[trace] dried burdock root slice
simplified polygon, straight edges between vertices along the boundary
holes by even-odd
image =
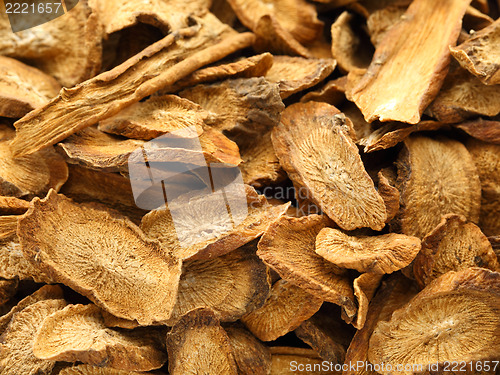
[[[220,81],[231,78],[248,78],[264,76],[273,64],[273,57],[270,53],[266,52],[258,55],[240,59],[236,61],[212,66],[198,70],[183,78],[167,89],[170,92],[176,92],[182,89],[204,83],[211,83],[216,81]]]
[[[471,155],[478,172],[481,183],[482,194],[481,197],[481,204],[479,222],[479,226],[485,235],[490,236],[495,236],[500,234],[500,221],[498,217],[500,210],[500,175],[498,172],[500,168],[500,145],[496,145],[476,140],[472,139],[467,142],[467,148]]]
[[[313,215],[296,218],[283,216],[271,225],[259,242],[257,255],[270,267],[274,269],[282,278],[317,296],[323,300],[337,304],[343,308],[347,318],[353,317],[356,312],[352,284],[345,272],[315,253],[314,249],[316,237],[320,230],[328,225],[331,221],[325,216]]]
[[[335,68],[336,64],[335,60],[331,59],[308,59],[301,57],[279,56],[274,56],[274,61],[272,66],[265,76],[268,81],[278,84],[281,98],[284,99],[293,94],[315,85],[323,80],[332,73]]]
[[[255,254],[255,244],[251,243],[227,254],[213,259],[192,261],[186,261],[183,265],[183,272],[180,279],[177,301],[168,324],[175,325],[183,315],[198,308],[210,308],[216,315],[220,321],[235,321],[247,313],[262,306],[270,291],[270,283],[267,268]]]
[[[224,328],[228,336],[238,369],[238,374],[245,375],[267,375],[270,373],[271,363],[271,354],[269,348],[257,339],[256,337],[243,327],[238,325],[233,325]]]
[[[254,29],[256,35],[256,39],[253,45],[254,50],[258,52],[271,52],[276,55],[286,55],[299,56],[311,59],[312,55],[308,49],[301,44],[286,30],[279,23],[275,16],[269,15],[263,15],[258,21]]]
[[[344,72],[349,72],[354,69],[367,68],[370,64],[373,52],[373,48],[367,40],[363,40],[361,30],[354,30],[353,24],[354,20],[354,16],[345,10],[331,26],[331,34],[332,38],[331,51],[340,68]]]
[[[427,109],[426,112],[439,121],[447,123],[453,123],[460,122],[478,115],[490,116],[494,116],[500,113],[500,91],[496,85],[492,85],[488,86],[482,83],[479,79],[463,69],[458,68],[448,74],[439,93]]]
[[[349,346],[344,363],[348,365],[352,363],[365,363],[362,369],[354,369],[348,367],[349,370],[342,372],[347,375],[375,375],[379,373],[366,365],[372,364],[368,360],[368,348],[369,340],[378,322],[390,319],[393,312],[403,306],[417,293],[417,289],[412,281],[398,273],[390,276],[388,280],[384,282],[375,296],[370,302],[364,326],[356,332]]]
[[[369,272],[379,274],[387,274],[402,269],[411,263],[421,248],[420,240],[418,238],[395,233],[386,234],[377,236],[369,236],[357,237],[347,235],[339,230],[331,228],[323,228],[319,233],[316,239],[315,252],[339,267],[346,268],[355,269],[360,272]]]
[[[181,91],[179,95],[201,105],[202,108],[217,115],[217,122],[213,125],[216,130],[237,130],[248,133],[259,134],[272,128],[278,123],[284,106],[279,95],[278,85],[270,83],[263,77],[249,78],[229,79],[222,82],[217,82],[212,84],[200,85]]]
[[[272,357],[271,358],[272,362],[270,375],[290,375],[297,372],[292,369],[299,369],[299,364],[306,374],[316,375],[337,374],[337,373],[330,371],[330,365],[325,370],[322,366],[323,361],[313,349],[290,347],[271,347],[270,349]]]
[[[260,137],[253,140],[249,140],[246,144],[240,145],[240,151],[243,163],[239,165],[243,179],[245,183],[258,188],[264,186],[281,182],[286,179],[286,173],[284,172],[274,151],[271,139],[271,132],[263,133]]]
[[[364,324],[365,324],[368,312],[369,304],[381,282],[383,274],[369,273],[364,273],[355,279],[353,284],[354,288],[354,293],[357,299],[358,305],[358,310],[355,322],[352,323],[358,330],[363,328]]]
[[[451,52],[454,57],[460,64],[464,68],[479,78],[485,84],[489,85],[500,84],[500,71],[497,57],[500,53],[499,44],[500,46],[500,20],[497,20],[489,26],[473,34],[468,40],[456,47],[450,47]]]
[[[386,222],[390,221],[396,216],[399,211],[400,207],[400,195],[399,191],[395,186],[395,179],[391,178],[389,172],[383,169],[378,174],[378,191],[384,201],[386,208],[387,213],[387,217]]]
[[[400,153],[398,160],[398,188],[401,193],[401,209],[398,217],[400,221],[402,233],[422,238],[437,226],[441,220],[442,215],[452,213],[464,215],[469,221],[478,223],[481,198],[481,186],[475,165],[465,146],[457,141],[443,138],[433,139],[426,137],[413,135],[405,140],[405,147]]]
[[[99,367],[88,365],[82,364],[74,366],[65,368],[56,374],[59,375],[147,375],[149,374],[160,375],[163,373],[156,372],[152,373],[148,372],[141,372],[121,370],[116,369],[108,367]]]
[[[376,50],[372,61],[366,73],[353,89],[350,94],[368,122],[378,119],[385,121],[393,120],[415,124],[419,122],[422,113],[436,95],[446,74],[450,55],[448,46],[455,43],[461,28],[461,21],[469,2],[468,0],[454,0],[450,3],[436,2],[432,0],[416,0],[410,5],[402,20],[388,31]],[[424,52],[415,56],[416,50]]]
[[[166,96],[151,97],[145,101],[136,103],[119,112],[118,114],[100,122],[99,126],[99,130],[109,133],[135,139],[150,140],[158,137],[164,134],[180,130],[191,127],[196,130],[197,136],[203,132],[203,125],[209,121],[211,117],[210,113],[204,110],[198,105],[186,99],[173,95],[164,95]]]
[[[0,240],[2,240],[10,238],[16,234],[17,229],[18,221],[22,216],[18,215],[9,215],[5,216],[0,216]]]
[[[377,47],[379,46],[386,34],[395,24],[400,21],[411,1],[395,1],[393,2],[389,2],[390,4],[383,8],[372,11],[366,22],[367,27],[372,44]]]
[[[169,201],[170,210],[164,207],[154,210],[146,214],[142,220],[141,227],[148,237],[158,239],[166,250],[171,251],[180,259],[205,259],[226,254],[262,235],[271,223],[286,212],[290,204],[288,203],[277,206],[270,205],[264,196],[258,195],[253,188],[246,186],[245,190],[247,198],[248,215],[241,221],[227,218],[227,203],[217,195],[199,195],[184,194],[173,201]],[[240,203],[241,197],[238,192],[231,190],[226,193],[227,202],[235,207]],[[180,209],[183,217],[181,221],[174,222],[170,212],[173,208],[176,212]],[[226,212],[226,215],[218,213],[222,211]]]
[[[473,268],[458,272],[450,272],[437,279],[415,297],[404,307],[394,312],[389,322],[379,322],[370,338],[368,356],[372,363],[383,363],[387,366],[379,372],[385,374],[392,373],[386,369],[390,363],[394,369],[396,365],[419,364],[425,366],[433,363],[449,361],[472,361],[498,358],[500,354],[500,337],[498,333],[500,326],[500,274],[483,269]]]
[[[7,302],[16,294],[18,287],[19,283],[17,279],[15,280],[8,280],[0,279],[0,306],[4,305]]]
[[[0,196],[0,215],[17,215],[25,213],[29,207],[29,202],[25,200],[14,197],[4,196]]]
[[[282,166],[297,187],[306,192],[307,198],[317,205],[342,228],[348,230],[364,227],[380,230],[385,226],[386,214],[385,203],[375,189],[373,182],[365,170],[357,148],[351,138],[343,128],[348,128],[345,118],[336,108],[325,103],[309,102],[294,104],[286,108],[282,116],[281,122],[273,131],[272,136],[273,146]]]
[[[0,165],[0,194],[5,196],[24,197],[30,198],[36,195],[44,195],[52,188],[58,191],[68,178],[68,168],[63,158],[55,152],[52,147],[46,149],[31,155],[19,158],[14,158],[10,149],[10,142],[14,135],[14,131],[6,127],[0,126],[0,160],[2,161]]]
[[[63,309],[54,313],[45,319],[36,333],[33,344],[33,354],[40,359],[71,362],[81,362],[93,365],[105,365],[114,368],[131,371],[148,371],[162,367],[167,360],[166,355],[161,347],[160,332],[152,330],[148,331],[143,330],[122,332],[105,327],[100,308],[92,304],[87,305],[68,305]]]
[[[67,285],[118,317],[138,321],[142,326],[167,320],[170,316],[177,294],[177,288],[181,271],[180,261],[160,248],[157,243],[147,240],[138,227],[125,218],[87,204],[77,204],[63,196],[51,191],[47,197],[42,200],[35,198],[30,209],[19,223],[19,235],[24,254],[31,262],[56,281]]]
[[[96,12],[88,4],[88,0],[82,0],[70,11],[50,21],[26,30],[13,33],[8,23],[8,18],[3,16],[0,22],[2,31],[0,34],[0,49],[3,55],[26,60],[54,78],[65,87],[71,87],[84,80],[91,78],[99,71],[101,64],[101,45],[102,29]]]
[[[56,285],[45,285],[30,295],[29,295],[20,301],[7,313],[0,318],[0,335],[4,332],[6,328],[15,314],[21,311],[25,308],[37,302],[45,300],[63,300],[63,292],[60,286]]]
[[[73,88],[64,90],[48,104],[33,111],[15,123],[17,134],[11,146],[15,156],[26,155],[58,142],[81,129],[92,125],[117,113],[122,109],[152,94],[161,88],[172,84],[201,67],[224,57],[251,44],[254,38],[254,34],[248,33],[238,34],[215,19],[213,15],[207,14],[203,19],[195,18],[195,25],[170,34],[113,69],[86,81]]]
[[[302,43],[311,42],[318,38],[323,29],[323,23],[317,19],[316,9],[310,4],[303,0],[280,0],[275,2],[270,5],[264,0],[228,0],[228,1],[241,22],[251,30],[255,30],[258,22],[262,16],[268,15],[275,17],[278,23],[295,38],[298,42]]]
[[[319,310],[322,304],[321,299],[294,285],[285,280],[278,280],[272,287],[270,296],[261,307],[253,311],[241,318],[241,320],[252,333],[261,340],[266,341],[273,341],[298,327],[303,322],[308,319]]]
[[[45,104],[51,99],[57,95],[61,87],[55,79],[35,68],[31,67],[11,58],[0,56],[0,116],[6,117],[19,118],[23,116],[30,111]]]
[[[50,375],[55,364],[55,361],[40,359],[33,354],[33,347],[34,337],[37,331],[45,319],[53,313],[58,311],[66,306],[66,302],[61,299],[48,299],[36,302],[29,305],[14,315],[3,333],[0,337],[0,373],[7,375],[21,374],[32,375]]]
[[[464,131],[471,136],[482,141],[496,144],[500,144],[500,121],[487,120],[480,118],[474,120],[465,122],[459,124],[455,124],[454,126]]]
[[[451,214],[443,217],[441,223],[422,240],[422,248],[413,265],[413,272],[421,287],[423,287],[446,272],[451,271],[458,271],[465,268],[472,267],[478,267],[487,268],[493,271],[500,271],[500,267],[496,256],[488,239],[474,223],[467,223],[465,217]]]
[[[422,131],[431,131],[443,128],[445,125],[436,121],[422,121],[414,125],[408,125],[395,122],[391,122],[383,125],[369,134],[368,136],[359,140],[360,145],[364,146],[364,152],[367,153],[381,150],[393,147],[400,143],[412,133]]]
[[[341,104],[345,99],[345,88],[347,81],[347,76],[343,76],[341,77],[327,82],[323,87],[316,91],[311,91],[304,95],[300,100],[301,102],[314,101],[321,102],[325,102],[334,106]]]
[[[184,316],[172,329],[167,335],[167,342],[169,374],[173,375],[198,374],[206,373],[215,374],[236,375],[238,372],[229,337],[219,323],[214,313],[207,309],[199,309],[191,312]]]

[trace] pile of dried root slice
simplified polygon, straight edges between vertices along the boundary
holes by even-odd
[[[500,374],[500,2],[481,0],[129,0],[81,0],[58,19],[13,34],[4,11],[0,14],[0,375],[253,374]],[[233,215],[243,197],[243,217]],[[135,183],[148,194],[137,195]]]

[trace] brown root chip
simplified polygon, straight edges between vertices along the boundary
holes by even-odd
[[[246,186],[245,190],[247,199],[248,214],[244,217],[239,215],[241,200],[240,192],[232,190],[226,191],[226,198],[221,200],[220,192],[210,195],[186,193],[173,201],[169,201],[169,208],[163,207],[152,211],[143,217],[141,227],[147,236],[159,240],[165,250],[172,251],[179,259],[205,259],[226,254],[262,235],[271,223],[285,213],[290,204],[288,203],[277,206],[270,205],[264,196],[258,195],[253,188]],[[233,220],[228,216],[227,207],[228,203],[236,210]],[[174,221],[171,212],[183,215]]]
[[[323,80],[332,73],[336,65],[335,60],[331,59],[306,59],[302,57],[278,56],[274,56],[274,63],[266,75],[266,79],[274,83],[278,84],[281,98],[284,99],[293,94],[315,85]]]
[[[394,186],[396,182],[388,179],[392,176],[388,176],[388,172],[384,170],[380,170],[378,174],[378,192],[383,199],[385,204],[387,213],[387,217],[386,222],[388,222],[396,216],[399,211],[400,207],[400,195],[399,190]]]
[[[442,215],[452,213],[464,215],[469,221],[478,223],[481,197],[481,187],[474,162],[464,145],[457,141],[443,138],[433,139],[422,136],[411,136],[405,140],[405,147],[400,153],[398,161],[398,188],[401,193],[401,208],[399,216],[402,233],[422,238],[437,226],[441,220]]]
[[[494,359],[500,355],[500,337],[498,333],[500,326],[500,274],[479,268],[471,268],[458,272],[450,272],[437,279],[415,297],[404,307],[394,312],[388,322],[379,322],[370,339],[368,357],[372,363],[397,365],[418,364],[422,366],[449,361],[466,361]],[[386,367],[379,372],[385,374],[391,373]]]
[[[255,31],[258,22],[263,16],[267,15],[275,17],[278,23],[296,39],[299,43],[311,42],[318,38],[323,29],[323,23],[317,19],[316,9],[310,4],[303,0],[281,0],[270,4],[263,0],[228,0],[233,9],[241,22],[250,29]]]
[[[441,122],[450,123],[460,122],[478,115],[490,116],[494,116],[500,113],[500,91],[496,85],[488,86],[484,84],[477,78],[462,68],[458,68],[448,74],[439,93],[427,109],[427,113]]]
[[[500,235],[500,221],[498,217],[500,210],[500,175],[498,172],[500,168],[500,145],[495,145],[472,139],[467,142],[467,148],[471,155],[478,172],[481,183],[482,194],[481,199],[481,204],[479,220],[479,226],[484,234],[488,236],[493,236]]]
[[[4,305],[6,303],[16,294],[18,287],[18,280],[8,280],[0,279],[0,306]]]
[[[450,47],[451,53],[460,64],[464,68],[479,78],[485,84],[491,85],[500,84],[500,68],[498,62],[498,58],[500,55],[500,19],[497,19],[496,21],[478,32],[473,33],[468,40],[456,47]]]
[[[312,53],[295,39],[290,33],[281,26],[276,17],[269,15],[264,15],[259,20],[254,30],[256,37],[253,47],[257,52],[271,52],[276,55],[284,55],[299,56],[307,58],[312,58]]]
[[[311,91],[304,95],[300,100],[302,102],[312,101],[325,102],[332,105],[337,106],[345,100],[345,86],[347,82],[347,78],[348,77],[345,76],[329,81],[320,89],[316,91]]]
[[[209,374],[219,374],[236,375],[238,372],[229,337],[220,325],[214,313],[207,309],[199,309],[191,312],[184,316],[172,329],[167,335],[167,342],[169,374],[173,375],[198,374],[204,373]]]
[[[59,375],[147,375],[152,373],[129,371],[115,369],[108,367],[97,367],[83,364],[65,368],[56,374]],[[155,371],[154,375],[162,375]]]
[[[280,123],[273,131],[272,136],[273,146],[282,166],[298,189],[303,190],[304,195],[318,206],[343,229],[349,230],[364,227],[380,230],[385,226],[386,214],[384,202],[375,189],[373,182],[365,170],[356,145],[344,129],[348,128],[345,118],[336,108],[325,103],[308,102],[293,104],[285,109]]]
[[[495,121],[487,120],[481,118],[469,121],[454,125],[456,127],[464,131],[471,136],[482,141],[496,144],[500,144],[500,121]]]
[[[234,321],[249,312],[261,306],[269,295],[270,285],[266,267],[255,254],[255,244],[251,243],[241,248],[233,251],[223,256],[208,260],[188,261],[184,263],[179,285],[177,301],[168,324],[173,326],[185,314],[197,308],[210,308],[216,315],[220,321]]]
[[[25,200],[13,197],[0,196],[0,215],[16,215],[25,213],[29,207],[29,202]]]
[[[33,354],[40,359],[73,362],[81,362],[93,365],[105,365],[114,368],[132,371],[147,371],[160,368],[166,361],[166,355],[161,349],[160,333],[155,331],[139,331],[121,332],[105,327],[99,308],[95,305],[70,305],[46,318],[35,335],[33,346]]]
[[[271,361],[271,354],[269,348],[262,343],[253,335],[243,327],[235,326],[225,327],[225,330],[228,335],[232,349],[238,368],[238,373],[242,375],[266,375],[270,373]]]
[[[2,240],[10,238],[16,234],[18,221],[22,216],[14,215],[10,215],[8,216],[0,216],[0,240]]]
[[[309,318],[318,311],[322,304],[322,300],[300,288],[284,280],[278,280],[272,287],[271,294],[262,307],[255,310],[244,316],[241,320],[253,334],[263,341],[273,341],[298,327],[303,322]]]
[[[246,133],[259,134],[272,128],[278,123],[284,106],[280,98],[277,85],[270,83],[262,77],[257,78],[248,78],[232,79],[206,85],[200,85],[181,91],[179,95],[201,105],[203,109],[215,113],[218,121],[212,126],[219,130],[238,130]]]
[[[57,95],[61,87],[55,79],[37,69],[24,64],[8,57],[0,56],[0,116],[6,117],[19,118],[23,116],[30,111],[45,104],[51,99]]]
[[[412,2],[401,21],[389,30],[376,49],[372,62],[363,78],[356,84],[351,93],[352,97],[368,122],[378,119],[385,121],[393,120],[415,124],[419,122],[422,113],[437,93],[445,76],[449,62],[449,53],[448,46],[456,41],[460,31],[462,18],[469,2],[468,0],[455,0],[446,4],[432,0],[418,0]],[[414,51],[426,51],[416,55]]]
[[[196,128],[196,134],[199,135],[203,132],[203,125],[207,123],[211,115],[196,104],[186,99],[173,95],[152,97],[142,102],[138,102],[122,110],[118,114],[100,122],[99,126],[99,130],[109,133],[135,139],[150,140],[158,137],[164,134],[184,129],[190,127]]]
[[[46,318],[50,315],[66,306],[66,302],[61,299],[48,299],[35,302],[24,308],[13,316],[6,329],[0,337],[0,370],[3,374],[50,375],[55,364],[55,361],[40,359],[33,354],[33,343],[35,334]]]
[[[152,94],[161,88],[172,84],[201,67],[215,61],[251,44],[254,38],[253,34],[248,33],[238,34],[208,14],[203,19],[195,18],[195,25],[170,34],[113,69],[105,72],[70,89],[62,90],[60,94],[46,105],[33,111],[15,123],[17,134],[11,146],[14,154],[20,156],[32,153],[60,141],[79,130],[92,125],[117,113],[122,109]]]
[[[267,132],[245,144],[240,146],[240,151],[243,163],[239,165],[243,179],[245,183],[258,188],[267,185],[278,183],[286,179],[286,173],[284,172],[274,151],[271,139],[271,133]]]
[[[4,55],[28,61],[49,75],[55,78],[65,87],[71,87],[84,80],[91,78],[99,71],[101,64],[101,39],[102,35],[101,26],[95,10],[90,8],[87,0],[81,0],[72,10],[50,21],[31,28],[13,33],[8,23],[8,18],[3,16],[0,22],[0,49]]]
[[[51,191],[46,199],[34,199],[31,208],[19,223],[20,242],[26,257],[55,280],[69,286],[118,317],[135,320],[144,326],[169,319],[177,294],[177,287],[181,271],[180,261],[161,249],[157,243],[147,240],[135,225],[123,217],[84,204],[78,205],[63,196]]]
[[[368,273],[364,273],[355,279],[353,284],[354,288],[354,292],[357,299],[358,305],[358,310],[355,322],[353,324],[358,330],[363,328],[366,321],[367,316],[368,312],[369,304],[381,282],[383,274]]]
[[[327,217],[318,215],[310,215],[299,218],[295,218],[284,216],[271,225],[259,242],[257,255],[270,267],[274,269],[282,278],[294,284],[325,301],[334,303],[342,307],[348,317],[354,317],[356,310],[352,286],[350,281],[344,272],[314,252],[316,235],[331,222]]]
[[[366,236],[362,237],[348,236],[339,230],[331,228],[323,228],[319,233],[316,239],[316,252],[327,260],[340,267],[345,268],[355,269],[360,272],[369,272],[379,274],[387,274],[402,269],[411,263],[421,248],[420,240],[418,238],[400,234],[392,233],[376,236]]]
[[[344,72],[349,72],[354,69],[367,68],[370,64],[373,52],[372,48],[368,41],[363,40],[361,30],[354,30],[353,26],[354,16],[345,10],[331,26],[331,32],[332,40],[331,51],[338,64],[340,69]]]
[[[441,275],[449,271],[458,271],[465,268],[472,267],[478,267],[487,268],[494,271],[500,271],[500,266],[496,256],[488,239],[474,223],[467,223],[465,217],[451,214],[443,217],[441,223],[422,240],[422,248],[415,260],[413,267],[414,275],[422,288]]]
[[[410,2],[411,1],[394,1],[386,7],[373,11],[368,18],[366,22],[371,41],[374,46],[378,47],[381,42],[382,42],[385,35],[395,24],[400,21],[406,10]]]
[[[326,369],[322,366],[323,361],[313,349],[290,347],[271,347],[272,362],[270,375],[288,375],[297,374],[296,370],[299,370],[311,375],[340,375],[341,372],[331,370],[329,365]]]
[[[201,69],[194,72],[177,82],[172,86],[168,88],[168,92],[176,92],[184,88],[193,86],[204,83],[211,83],[217,81],[221,81],[230,78],[248,78],[264,76],[273,64],[273,56],[268,52],[246,58],[243,58],[233,62],[216,65]]]
[[[0,160],[2,161],[0,165],[0,195],[31,198],[36,195],[45,195],[52,188],[58,191],[65,182],[68,177],[68,168],[63,158],[55,152],[53,148],[51,147],[33,154],[19,158],[14,158],[10,149],[10,142],[15,132],[9,128],[0,126]]]

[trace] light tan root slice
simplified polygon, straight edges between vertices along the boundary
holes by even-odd
[[[29,202],[25,200],[13,197],[5,196],[0,196],[0,215],[19,215],[25,213],[29,207]]]
[[[455,43],[460,31],[462,18],[469,2],[468,0],[454,0],[446,4],[432,0],[417,0],[412,3],[406,12],[403,20],[389,30],[376,49],[372,62],[366,73],[353,89],[351,95],[368,122],[378,119],[385,121],[393,120],[415,124],[419,122],[422,113],[438,92],[447,72],[450,56],[448,46]],[[414,51],[422,51],[417,56]]]
[[[387,213],[387,217],[386,222],[390,221],[396,216],[399,211],[400,207],[400,195],[399,190],[395,187],[395,183],[396,177],[394,172],[383,169],[378,172],[378,191],[384,201],[386,208]]]
[[[363,328],[366,321],[367,316],[368,312],[369,304],[381,282],[383,275],[381,274],[368,273],[364,273],[357,277],[354,281],[354,292],[357,299],[358,305],[358,310],[355,322],[352,324],[359,330]]]
[[[464,131],[471,136],[482,141],[492,143],[499,145],[500,143],[500,121],[491,121],[480,118],[470,121],[468,121],[454,125],[458,128]]]
[[[152,373],[131,371],[127,371],[115,369],[108,367],[97,367],[85,364],[81,364],[70,367],[65,368],[58,372],[58,375],[147,375]],[[154,375],[161,375],[164,373],[155,372]]]
[[[302,102],[312,101],[325,102],[334,106],[337,106],[342,103],[345,99],[345,86],[347,82],[347,78],[348,77],[345,76],[329,81],[320,89],[316,91],[311,91],[304,95],[300,100]]]

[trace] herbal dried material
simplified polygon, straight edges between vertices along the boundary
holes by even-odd
[[[238,373],[242,375],[267,375],[270,373],[271,363],[271,354],[269,348],[261,342],[247,330],[241,326],[234,325],[224,328],[228,336],[239,372]]]
[[[29,202],[18,198],[5,196],[0,196],[0,215],[16,215],[25,213],[29,207]]]
[[[344,76],[327,82],[323,87],[316,91],[311,91],[304,95],[300,100],[302,102],[312,101],[323,102],[336,106],[342,103],[345,99],[345,86],[347,82],[347,78],[348,77]]]
[[[356,320],[353,324],[358,330],[362,329],[364,327],[369,309],[369,304],[373,297],[382,280],[383,274],[369,273],[364,273],[355,279],[353,284],[354,288],[354,293],[357,299],[358,303],[358,310]]]
[[[290,347],[271,347],[272,362],[270,375],[290,375],[294,373],[291,369],[291,363],[304,365],[303,369],[308,369],[308,373],[312,375],[330,375],[333,373],[329,369],[325,371],[321,370],[321,366],[322,360],[313,349]],[[333,372],[334,375],[340,375],[341,372]],[[320,367],[319,371],[314,370],[312,369]]]
[[[482,118],[479,118],[474,120],[456,124],[454,126],[464,131],[471,136],[482,141],[496,144],[500,144],[500,121],[486,120]]]
[[[81,364],[70,367],[65,368],[58,372],[58,375],[147,375],[152,373],[150,373],[120,370],[107,367],[96,367],[94,366]],[[155,375],[161,375],[160,373],[156,372]]]

